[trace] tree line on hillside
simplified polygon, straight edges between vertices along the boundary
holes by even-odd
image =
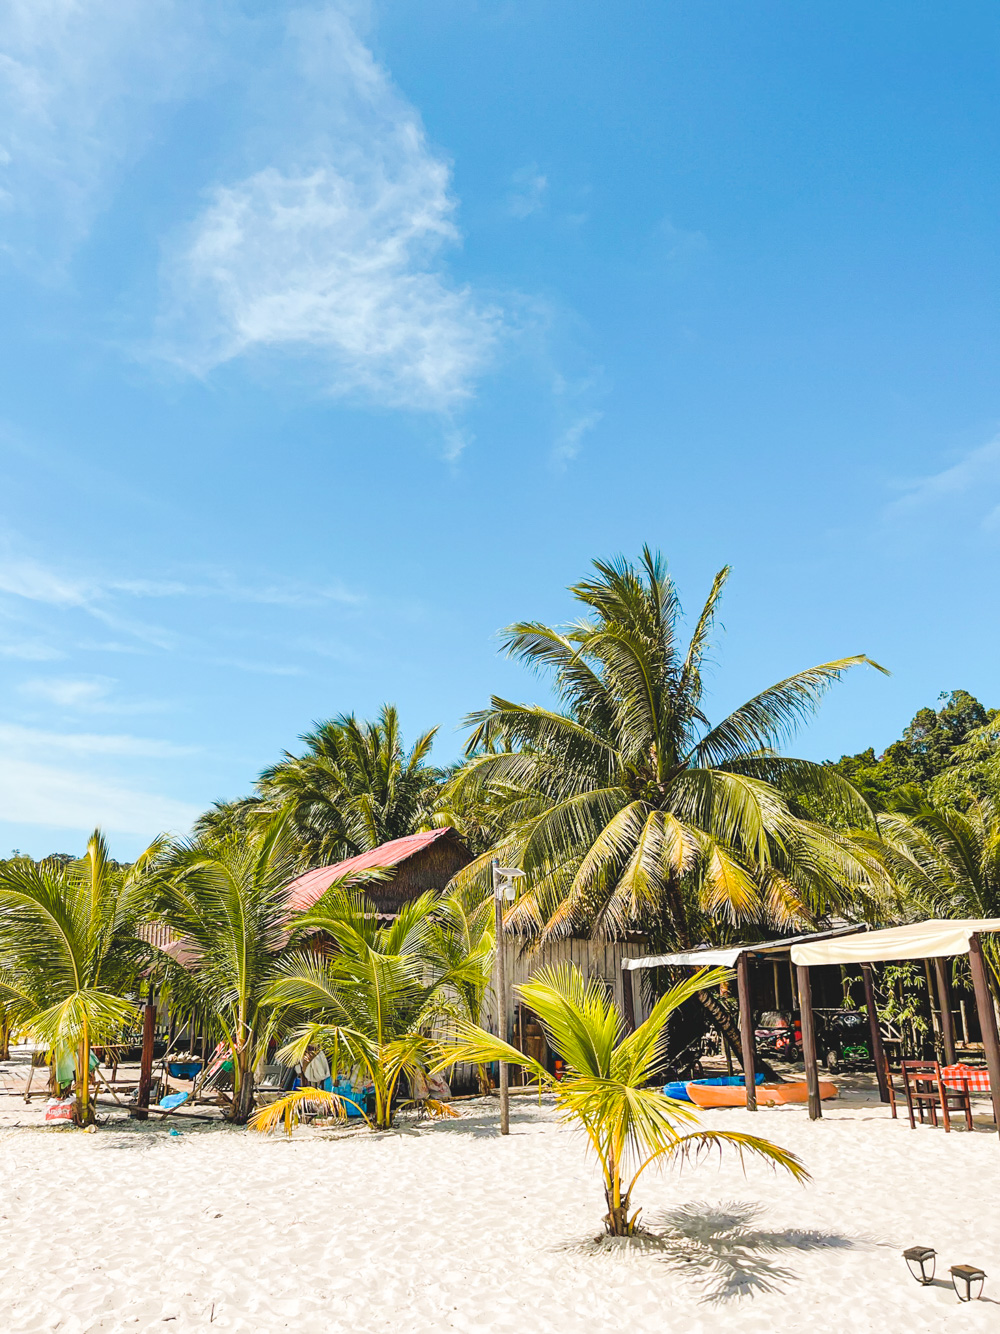
[[[213,806],[186,842],[159,839],[130,867],[114,863],[98,833],[81,860],[12,858],[0,865],[0,1024],[17,1025],[86,1070],[90,1047],[134,1020],[137,991],[149,976],[229,1050],[234,1076],[233,1119],[246,1120],[254,1105],[254,1071],[275,1041],[291,1060],[318,1048],[337,1066],[363,1068],[378,1093],[377,1121],[389,1124],[396,1085],[429,1067],[432,1020],[446,1008],[472,1031],[480,1031],[494,948],[488,869],[494,857],[526,873],[504,926],[530,944],[578,934],[610,938],[637,931],[662,950],[819,926],[834,916],[880,925],[918,915],[999,916],[996,714],[958,690],[937,710],[922,710],[896,746],[821,765],[783,753],[792,733],[847,671],[881,667],[859,654],[802,670],[755,694],[721,721],[708,718],[702,673],[729,569],[721,569],[686,636],[677,589],[659,556],[644,548],[639,561],[601,561],[571,589],[580,615],[565,627],[522,621],[507,629],[504,650],[550,684],[552,707],[494,698],[471,717],[464,760],[445,770],[432,765],[433,729],[407,747],[393,706],[368,723],[347,714],[322,723],[262,774],[249,797]],[[363,891],[378,870],[341,879],[303,919],[290,919],[283,886],[302,869],[339,861],[414,831],[456,827],[474,855],[441,900],[425,895],[388,926],[377,918]],[[687,997],[738,1050],[733,1013],[714,985]],[[150,944],[149,923],[163,923],[182,947],[171,951]]]
[[[987,708],[966,690],[942,692],[940,708],[922,707],[903,731],[903,736],[877,757],[873,747],[830,764],[852,783],[876,811],[888,810],[905,791],[915,789],[928,796],[963,806],[973,796],[986,795],[995,783],[1000,752],[1000,710]]]

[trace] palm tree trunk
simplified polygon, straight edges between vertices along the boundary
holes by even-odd
[[[605,1192],[608,1212],[604,1220],[607,1231],[612,1236],[630,1236],[633,1230],[628,1214],[629,1200],[628,1195],[622,1196],[620,1159],[616,1154],[607,1163],[607,1179],[610,1179],[610,1186],[606,1186]]]
[[[734,1022],[731,1013],[718,997],[706,991],[699,991],[698,999],[706,1013],[712,1026],[724,1042],[728,1042],[731,1049],[736,1053],[742,1064],[742,1041],[738,1024]],[[695,944],[688,929],[682,894],[676,882],[667,886],[665,891],[667,924],[672,949],[691,950]],[[780,1077],[767,1060],[757,1053],[757,1069],[768,1081],[781,1082]]]
[[[249,1119],[254,1109],[255,1093],[255,1083],[250,1065],[248,1047],[234,1051],[234,1076],[236,1085],[229,1119],[236,1124],[245,1125]]]
[[[734,1021],[728,1008],[712,993],[703,991],[698,993],[698,999],[708,1015],[712,1025],[723,1039],[728,1042],[730,1047],[742,1064],[742,1042],[739,1027]],[[770,1082],[781,1082],[781,1077],[758,1051],[756,1058],[756,1068]]]
[[[93,1113],[90,1102],[90,1044],[86,1023],[85,1021],[79,1048],[77,1071],[77,1100],[79,1125],[88,1126],[93,1119]]]
[[[621,1199],[617,1205],[613,1201],[613,1192],[606,1190],[606,1201],[608,1205],[608,1212],[604,1220],[608,1234],[614,1236],[628,1236],[633,1233],[628,1215],[629,1202],[627,1197]]]

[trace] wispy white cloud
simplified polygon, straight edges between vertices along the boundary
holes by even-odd
[[[41,755],[76,756],[116,756],[165,759],[190,756],[198,752],[198,747],[178,745],[168,741],[117,734],[71,733],[58,733],[11,724],[0,724],[0,753],[6,763],[12,758],[37,760]]]
[[[165,628],[134,619],[121,611],[122,602],[197,598],[288,607],[319,607],[330,603],[356,607],[365,603],[365,595],[336,582],[311,584],[291,579],[254,583],[241,580],[227,572],[214,570],[186,579],[127,579],[111,577],[72,576],[30,558],[0,556],[0,593],[13,598],[65,609],[78,608],[108,627],[164,649],[173,647],[177,638]],[[125,645],[110,646],[126,652]],[[30,656],[11,652],[9,656]]]
[[[36,640],[18,640],[6,642],[0,641],[0,657],[19,660],[36,662],[57,660],[65,656],[64,652],[44,642]]]
[[[115,692],[117,681],[107,677],[74,678],[68,677],[37,677],[19,682],[16,687],[16,693],[31,704],[44,705],[47,710],[58,709],[67,713],[128,716],[159,712],[168,707],[166,701],[138,698],[123,698]]]
[[[510,215],[518,219],[524,219],[541,210],[544,206],[548,189],[548,180],[534,164],[520,169],[512,175],[512,188],[507,197],[507,210]]]
[[[113,183],[146,142],[152,126],[154,110],[187,89],[199,63],[202,8],[192,0],[6,0],[0,8],[0,246],[17,259],[49,266],[59,263],[86,234]]]
[[[110,689],[114,683],[106,678],[84,680],[65,678],[35,678],[23,682],[18,686],[19,693],[28,698],[35,699],[66,709],[93,708],[105,705]]]
[[[199,814],[197,807],[171,798],[139,790],[131,784],[124,786],[91,773],[5,756],[0,766],[0,810],[5,821],[73,830],[85,834],[98,826],[110,832],[138,835],[144,840],[150,840],[161,832],[185,834]]]
[[[66,577],[30,559],[0,560],[0,591],[17,597],[58,606],[84,606],[93,595],[95,587],[79,580]]]
[[[565,466],[577,456],[584,436],[598,424],[604,415],[599,411],[593,411],[580,416],[560,433],[553,448],[552,458],[555,464]]]
[[[659,252],[661,259],[665,261],[668,268],[675,276],[681,276],[689,271],[696,261],[710,250],[709,240],[703,232],[696,230],[689,230],[677,226],[667,217],[660,224],[658,231]]]
[[[969,451],[955,462],[940,470],[902,482],[898,485],[899,494],[886,508],[886,517],[901,520],[929,510],[958,509],[974,527],[990,529],[996,525],[1000,492],[1000,439],[996,439]]]
[[[441,252],[458,241],[448,164],[430,149],[418,115],[363,43],[344,4],[331,2],[318,9],[292,11],[283,53],[287,67],[269,88],[279,87],[278,103],[268,103],[267,114],[280,123],[251,175],[211,189],[206,207],[171,256],[165,271],[169,296],[160,351],[198,375],[250,352],[283,349],[317,358],[330,393],[363,397],[383,405],[450,413],[468,399],[501,334],[500,311],[448,277]]]
[[[213,665],[256,674],[283,677],[294,677],[306,675],[304,669],[294,665],[271,664],[242,658],[220,658],[212,660]]]

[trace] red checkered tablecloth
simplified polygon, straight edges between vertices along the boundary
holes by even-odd
[[[984,1067],[975,1067],[959,1063],[954,1065],[942,1067],[941,1072],[942,1082],[952,1088],[960,1090],[966,1087],[972,1092],[990,1092],[989,1070]]]

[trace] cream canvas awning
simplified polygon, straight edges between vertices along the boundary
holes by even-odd
[[[1000,919],[937,919],[883,930],[867,932],[836,940],[818,940],[793,946],[790,957],[796,965],[808,966],[845,964],[957,956],[969,953],[970,939],[976,933],[1000,932]]]
[[[798,942],[813,941],[823,941],[862,931],[862,927],[855,925],[845,925],[824,931],[764,942],[744,943],[724,948],[704,948],[662,955],[622,959],[622,970],[634,970],[666,966],[677,967],[734,966],[742,954],[768,954],[786,952]]]

